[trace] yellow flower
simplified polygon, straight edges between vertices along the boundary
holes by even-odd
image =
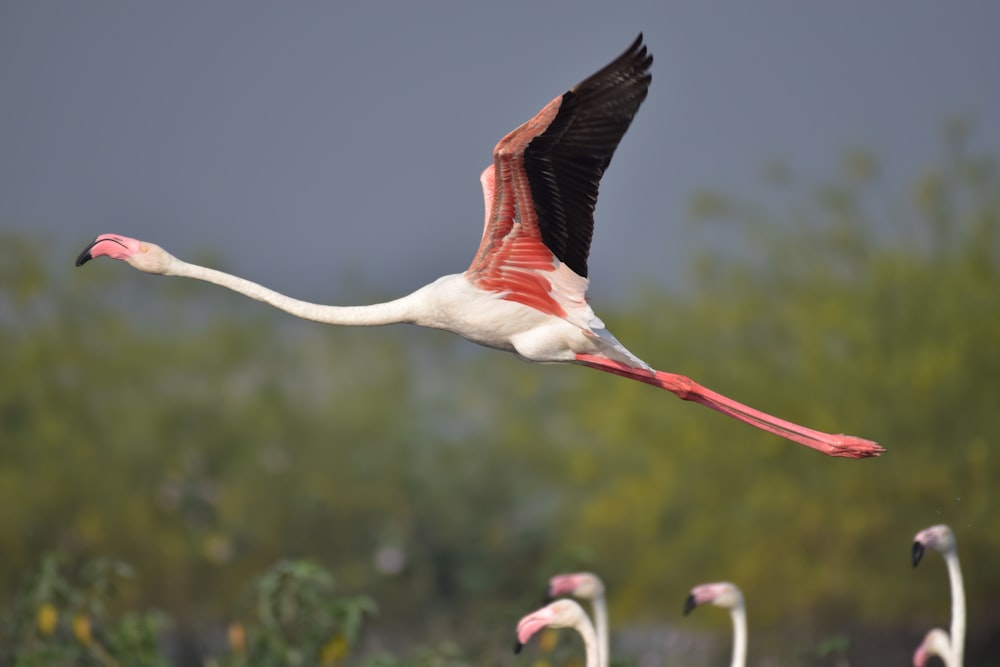
[[[246,646],[246,632],[243,626],[237,622],[229,623],[227,630],[228,643],[232,652],[237,653],[244,653]]]
[[[58,622],[58,609],[52,604],[47,602],[39,606],[36,615],[36,625],[39,632],[44,636],[50,636],[54,631]]]
[[[331,638],[321,649],[320,656],[320,662],[324,667],[333,665],[342,658],[347,655],[349,646],[347,639],[344,635],[338,633]]]
[[[554,649],[558,641],[559,633],[555,630],[551,628],[545,628],[539,637],[539,648],[544,653],[549,653]]]
[[[91,621],[87,615],[79,613],[72,617],[72,630],[73,634],[78,641],[85,646],[89,646],[92,640],[91,627]]]

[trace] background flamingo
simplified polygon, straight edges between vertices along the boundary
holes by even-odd
[[[586,303],[587,267],[599,182],[623,136],[647,94],[652,60],[640,36],[614,61],[566,93],[552,100],[533,118],[504,137],[494,148],[494,161],[481,175],[487,217],[480,247],[470,267],[462,274],[447,275],[408,295],[386,303],[349,307],[325,306],[297,300],[245,279],[178,260],[157,245],[114,234],[99,235],[78,257],[77,266],[102,255],[127,262],[146,273],[188,277],[220,285],[303,318],[331,324],[365,326],[406,323],[451,331],[479,344],[515,353],[528,361],[576,363],[650,384],[831,456],[858,458],[878,455],[885,450],[873,441],[812,430],[758,411],[697,384],[685,376],[655,370],[621,345]]]
[[[515,653],[519,653],[528,640],[541,629],[545,627],[560,628],[572,628],[579,632],[584,643],[586,654],[586,667],[599,667],[599,654],[596,633],[589,618],[581,606],[575,601],[568,599],[560,599],[522,618],[517,625],[517,638],[514,649]]]
[[[932,656],[940,657],[946,667],[959,667],[954,661],[951,644],[948,633],[940,628],[932,628],[925,636],[913,655],[913,667],[925,667]]]
[[[602,580],[596,574],[588,572],[556,574],[550,579],[545,598],[547,603],[557,596],[569,595],[584,600],[588,600],[591,604],[598,642],[599,660],[601,667],[606,667],[609,663],[609,626],[605,594],[605,588]]]
[[[685,602],[684,609],[685,616],[700,605],[708,603],[729,610],[732,619],[734,636],[731,667],[744,667],[746,659],[747,635],[746,615],[743,595],[741,591],[735,584],[728,582],[718,582],[699,585],[693,588]]]
[[[964,659],[964,646],[966,627],[966,617],[964,585],[953,532],[948,525],[940,524],[922,530],[915,535],[912,551],[912,560],[914,568],[918,565],[926,549],[930,548],[941,553],[945,561],[949,575],[952,603],[952,616],[950,630],[950,638],[952,659],[950,664],[961,667]]]

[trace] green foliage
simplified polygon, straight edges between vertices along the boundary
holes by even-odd
[[[130,613],[117,618],[108,608],[117,596],[121,582],[132,577],[132,569],[123,563],[103,558],[78,563],[64,553],[43,555],[37,570],[27,576],[19,594],[0,616],[0,663],[26,667],[36,665],[116,665],[123,664],[152,667],[169,664],[159,651],[159,636],[168,625],[164,616],[158,612]]]
[[[340,662],[359,638],[364,617],[376,613],[375,603],[369,597],[333,598],[334,582],[329,572],[311,560],[281,561],[255,580],[250,595],[258,626],[234,624],[230,626],[230,640],[233,657],[227,664],[234,667],[245,665],[254,667],[308,665],[332,665]]]
[[[104,554],[133,564],[142,589],[124,588],[109,611],[154,607],[179,620],[167,632],[188,644],[222,643],[227,622],[264,602],[271,615],[242,620],[247,656],[258,646],[280,656],[292,625],[319,642],[327,626],[356,630],[366,609],[359,591],[379,602],[378,641],[352,659],[456,664],[504,653],[515,620],[536,605],[542,584],[555,570],[591,568],[606,578],[615,628],[646,620],[679,622],[679,606],[691,584],[723,578],[739,583],[748,598],[753,652],[789,664],[810,660],[831,636],[851,640],[832,652],[860,665],[867,632],[947,625],[947,580],[934,562],[913,571],[906,556],[916,530],[944,520],[956,531],[970,592],[971,664],[980,638],[998,623],[991,603],[1000,593],[1000,513],[993,487],[1000,474],[996,407],[1000,402],[1000,178],[994,158],[972,152],[967,128],[954,126],[942,161],[903,193],[895,191],[872,155],[850,152],[837,178],[818,185],[801,182],[791,169],[772,164],[764,177],[774,191],[760,204],[708,192],[694,203],[692,231],[720,232],[726,241],[693,261],[693,289],[680,295],[650,289],[618,310],[594,303],[616,336],[653,366],[681,373],[744,402],[808,426],[877,439],[890,451],[877,461],[831,460],[640,384],[581,368],[530,366],[439,333],[408,328],[348,330],[297,322],[209,286],[142,276],[109,261],[72,273],[46,265],[38,238],[7,235],[0,249],[0,554],[0,607],[17,607],[16,582],[47,553],[57,548],[85,561]],[[113,615],[122,646],[142,646],[164,626],[162,617]],[[285,564],[256,580],[248,608],[233,612],[248,581],[277,561]],[[727,620],[707,613],[684,623],[727,632]],[[347,608],[327,607],[334,577]],[[893,646],[885,662],[906,660],[913,646]],[[281,623],[288,608],[318,625]]]
[[[3,612],[0,634],[0,664],[27,666],[75,665],[156,667],[171,664],[165,654],[163,638],[171,625],[167,615],[157,611],[113,613],[108,608],[117,596],[121,580],[132,578],[132,570],[126,564],[101,558],[77,563],[64,554],[45,554],[36,572],[30,573],[17,597]],[[377,612],[374,602],[366,596],[336,597],[331,574],[311,560],[281,561],[254,580],[247,594],[254,618],[229,624],[227,653],[215,662],[229,667],[255,667],[340,664],[360,638],[364,618]],[[458,665],[457,655],[448,660],[426,658],[416,662],[437,665]]]

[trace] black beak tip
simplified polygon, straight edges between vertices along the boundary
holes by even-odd
[[[924,546],[921,542],[917,541],[913,543],[912,552],[912,563],[915,568],[919,563],[922,558],[924,551]]]
[[[553,602],[555,598],[548,590],[542,595],[542,604],[547,605]]]
[[[693,594],[690,594],[686,599],[684,604],[684,608],[683,612],[685,616],[691,613],[696,607],[697,603]]]
[[[521,654],[520,653],[524,646],[519,640],[515,640],[514,646],[513,647],[513,651],[515,655]]]
[[[97,242],[97,239],[88,245],[79,255],[76,260],[75,265],[77,267],[81,266],[92,259],[91,250]]]

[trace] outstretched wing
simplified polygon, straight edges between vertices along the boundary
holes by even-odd
[[[480,288],[505,294],[504,298],[530,305],[552,314],[564,315],[560,301],[582,302],[587,283],[587,262],[594,224],[593,214],[602,175],[649,89],[652,56],[648,54],[641,33],[629,48],[614,61],[541,109],[533,118],[503,138],[494,149],[494,163],[482,175],[487,218],[481,245],[466,275]],[[576,280],[564,275],[556,288],[548,274],[561,267],[570,269]],[[554,288],[571,293],[553,294]]]

